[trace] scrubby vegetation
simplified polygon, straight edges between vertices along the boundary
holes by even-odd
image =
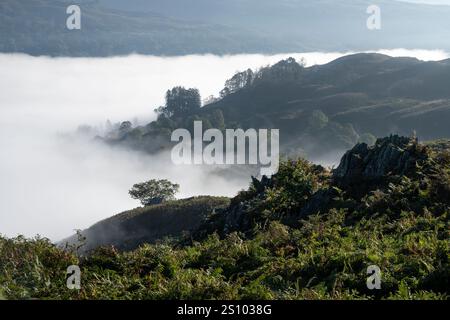
[[[392,137],[376,141],[375,146],[359,145],[347,153],[338,169],[332,172],[303,160],[283,162],[278,174],[269,179],[254,180],[250,188],[233,199],[228,207],[213,212],[206,223],[193,235],[175,243],[146,244],[131,252],[123,252],[111,247],[98,248],[87,255],[77,255],[76,248],[70,251],[58,249],[46,239],[0,239],[0,291],[8,299],[38,298],[47,299],[447,299],[449,294],[449,254],[450,158],[444,142],[420,146],[414,139]],[[65,269],[75,263],[82,269],[81,291],[67,290]],[[378,265],[382,272],[382,290],[368,290],[366,284],[368,265]],[[359,184],[361,189],[349,188],[348,181]]]

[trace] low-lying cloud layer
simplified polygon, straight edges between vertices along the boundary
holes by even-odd
[[[305,59],[308,65],[326,63],[345,54],[343,53],[298,53],[269,56],[260,55],[212,56],[159,57],[139,56],[108,58],[55,58],[0,54],[0,148],[2,152],[0,160],[0,233],[10,236],[21,234],[28,236],[39,234],[57,240],[69,235],[74,229],[85,228],[97,221],[138,205],[136,201],[130,199],[127,192],[131,184],[152,178],[168,178],[181,185],[180,197],[204,194],[232,196],[249,182],[246,177],[239,181],[218,178],[209,174],[208,169],[197,167],[190,168],[173,166],[165,155],[151,156],[115,149],[81,140],[64,138],[61,134],[71,132],[80,124],[101,125],[108,119],[114,122],[137,119],[142,123],[152,120],[155,116],[152,110],[163,103],[165,90],[177,85],[199,88],[202,96],[217,95],[226,80],[237,71],[249,68],[255,69],[291,56]],[[414,56],[424,60],[440,60],[450,57],[443,51],[408,50],[380,50],[380,52],[396,56]]]

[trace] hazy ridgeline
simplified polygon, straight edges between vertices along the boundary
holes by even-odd
[[[312,50],[324,52],[337,51],[362,51],[377,48],[422,48],[432,50],[438,48],[450,50],[448,43],[441,39],[449,39],[448,17],[450,13],[450,6],[433,6],[425,4],[443,0],[420,0],[415,4],[393,0],[342,0],[338,1],[332,0],[226,0],[135,0],[131,1],[115,0],[1,0],[0,5],[0,28],[2,35],[0,42],[0,52],[12,53],[17,52],[27,53],[35,56],[46,55],[54,56],[99,57],[126,55],[134,53],[162,56],[176,56],[211,53],[220,55],[227,54],[257,53],[274,54],[282,52],[303,52]],[[79,5],[81,9],[81,30],[66,30],[66,8],[70,5]],[[375,32],[367,28],[366,21],[370,16],[366,9],[373,5],[380,6],[382,27]]]
[[[165,90],[177,85],[198,88],[204,98],[210,95],[218,95],[225,81],[237,71],[271,64],[288,57],[305,58],[307,65],[326,63],[345,54],[341,53],[309,53],[305,54],[282,54],[274,56],[244,55],[218,57],[210,55],[167,58],[144,56],[135,56],[111,58],[64,58],[32,57],[24,55],[0,55],[0,84],[3,89],[0,93],[0,146],[2,153],[0,160],[0,233],[10,236],[21,234],[32,236],[38,233],[56,240],[71,234],[74,229],[85,228],[99,220],[139,205],[126,194],[132,184],[152,178],[167,178],[182,185],[179,197],[198,195],[219,195],[230,196],[248,185],[249,176],[236,181],[209,175],[211,168],[199,167],[175,167],[170,162],[170,157],[165,154],[153,156],[112,148],[92,142],[72,134],[80,124],[94,125],[101,131],[106,120],[114,122],[128,120],[144,124],[155,118],[153,109],[163,104]],[[439,51],[424,51],[388,50],[380,52],[395,56],[414,56],[426,60],[438,60],[449,58],[446,53]],[[333,159],[321,159],[328,163],[338,159],[339,154]]]

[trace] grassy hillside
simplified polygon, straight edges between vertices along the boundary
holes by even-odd
[[[344,155],[339,167],[332,172],[304,160],[288,161],[283,163],[278,174],[269,179],[254,180],[250,188],[233,198],[228,207],[217,211],[199,228],[193,238],[187,238],[176,244],[146,244],[131,252],[121,252],[114,248],[100,248],[85,257],[78,257],[72,253],[60,250],[44,239],[0,239],[0,288],[7,298],[86,299],[448,299],[450,274],[449,262],[450,160],[449,142],[442,141],[422,146],[412,139],[394,136],[379,140],[372,148],[360,143]],[[81,291],[67,290],[64,273],[68,265],[78,264],[82,271]],[[377,265],[381,270],[381,289],[371,291],[366,287],[367,269],[371,265]]]
[[[169,201],[161,204],[138,208],[122,213],[97,223],[79,234],[61,242],[61,245],[68,244],[77,246],[82,245],[81,250],[85,252],[99,246],[113,246],[122,250],[128,250],[135,249],[145,243],[150,243],[166,238],[175,237],[179,237],[184,233],[197,229],[200,225],[215,209],[219,209],[229,204],[229,199],[224,197],[215,197],[203,196],[173,201]],[[85,239],[81,241],[80,236]]]
[[[243,76],[218,100],[183,118],[163,118],[107,140],[111,143],[125,145],[145,151],[152,152],[171,147],[170,134],[176,128],[192,128],[193,120],[202,120],[205,130],[210,127],[222,129],[227,128],[271,128],[280,129],[281,152],[291,156],[301,154],[312,160],[342,152],[350,148],[359,141],[368,142],[366,137],[380,137],[390,134],[411,135],[414,130],[422,140],[431,140],[450,136],[450,92],[447,87],[450,82],[450,64],[448,60],[437,62],[425,62],[412,58],[396,58],[379,54],[356,54],[343,57],[324,65],[305,68],[291,58]]]

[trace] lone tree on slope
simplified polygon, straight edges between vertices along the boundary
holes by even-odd
[[[166,201],[175,199],[175,195],[179,190],[179,185],[171,182],[165,179],[159,180],[152,179],[146,182],[135,184],[129,192],[130,196],[134,199],[140,200],[143,206],[148,206],[153,205],[160,204]]]

